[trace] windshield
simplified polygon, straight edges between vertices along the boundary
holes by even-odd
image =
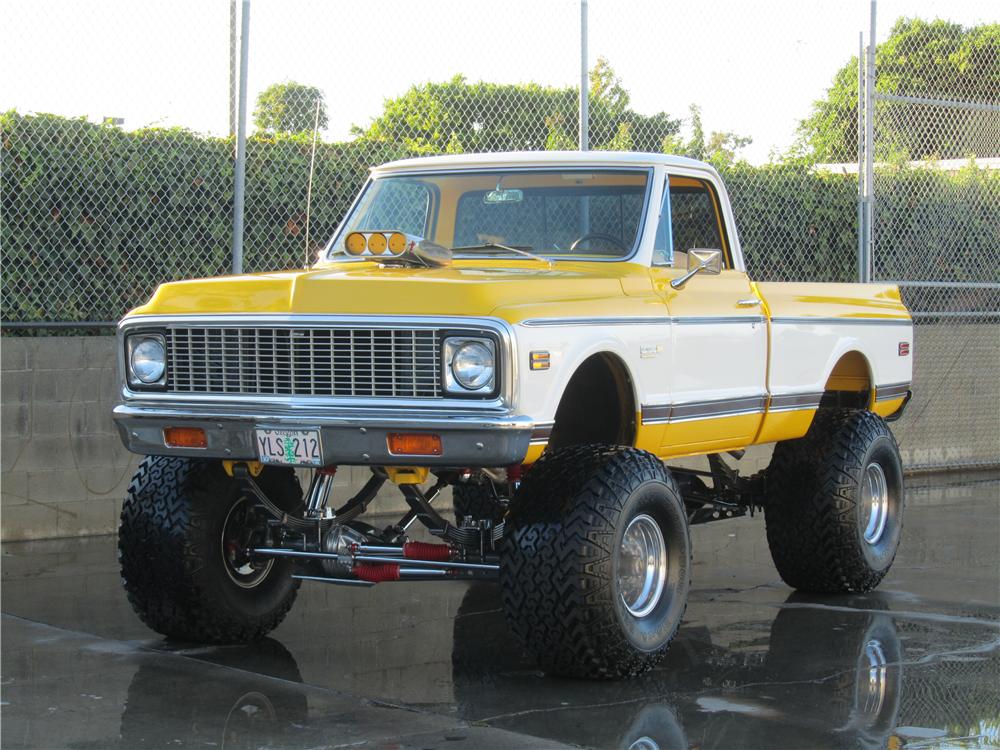
[[[524,257],[524,252],[551,258],[618,259],[630,256],[636,243],[644,211],[650,179],[648,170],[595,171],[573,170],[500,170],[382,177],[372,180],[330,243],[329,259],[354,258],[345,252],[344,239],[353,231],[401,232],[415,238],[427,239],[455,250],[456,256],[491,256]]]

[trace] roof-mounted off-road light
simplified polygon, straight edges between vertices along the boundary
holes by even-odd
[[[388,239],[388,250],[394,255],[399,255],[405,251],[407,244],[407,238],[402,232],[393,232]]]
[[[452,259],[451,250],[432,241],[398,231],[386,231],[357,231],[349,233],[344,239],[344,248],[349,255],[378,261],[380,265],[398,267],[439,267],[449,265]]]
[[[367,245],[367,240],[364,234],[360,232],[351,232],[345,239],[345,250],[351,255],[356,256],[360,256],[365,252]]]
[[[385,235],[379,232],[373,232],[368,237],[367,244],[369,252],[373,255],[381,255],[387,251],[387,241]]]

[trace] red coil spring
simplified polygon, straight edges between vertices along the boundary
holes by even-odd
[[[447,545],[419,542],[406,542],[403,546],[403,554],[405,558],[435,561],[450,561],[452,554],[451,548]]]
[[[359,579],[375,583],[400,580],[400,565],[392,563],[374,565],[370,564],[358,565],[352,570]]]

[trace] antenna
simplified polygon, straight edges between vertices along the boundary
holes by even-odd
[[[307,187],[305,230],[304,263],[305,268],[310,268],[310,250],[309,246],[310,228],[311,193],[314,173],[319,114],[320,110],[321,100],[318,96],[316,102],[310,164]]]

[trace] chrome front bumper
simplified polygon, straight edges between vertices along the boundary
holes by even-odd
[[[160,455],[253,460],[258,458],[254,429],[320,429],[324,464],[472,467],[495,467],[521,463],[527,452],[534,424],[528,417],[514,417],[496,412],[468,411],[450,413],[412,410],[338,409],[301,411],[257,409],[252,405],[170,405],[159,403],[153,405],[123,404],[114,408],[113,417],[126,449],[142,455]],[[443,453],[437,456],[394,455],[388,451],[387,436],[390,432],[428,432],[440,435]],[[164,445],[163,429],[173,426],[200,427],[206,431],[207,448],[175,448]]]

